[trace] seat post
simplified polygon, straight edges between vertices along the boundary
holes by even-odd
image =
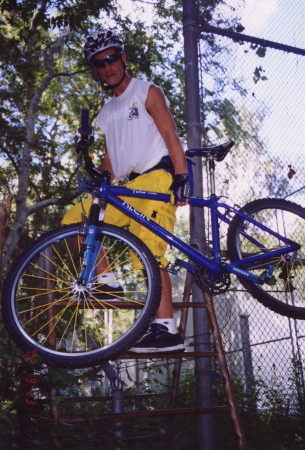
[[[208,160],[208,169],[210,181],[210,195],[215,195],[215,162],[212,155],[209,155]]]

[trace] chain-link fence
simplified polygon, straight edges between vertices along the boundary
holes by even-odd
[[[247,42],[237,40],[235,31],[228,33],[231,37],[205,31],[205,27],[201,25],[200,54],[201,78],[203,145],[217,144],[233,138],[236,144],[225,160],[217,165],[216,177],[217,194],[229,197],[227,203],[241,206],[253,200],[266,197],[283,198],[305,206],[305,171],[302,145],[305,133],[303,117],[305,98],[303,83],[305,76],[305,59],[299,50],[298,32],[292,33],[293,15],[287,21],[287,14],[282,14],[283,24],[270,20],[267,34],[258,33],[252,43],[250,38]],[[303,364],[305,356],[305,324],[301,321],[289,319],[274,313],[263,306],[250,295],[237,281],[232,279],[231,289],[226,293],[215,297],[214,302],[230,369],[236,380],[241,382],[246,403],[252,407],[279,406],[292,414],[299,410],[305,398],[305,387],[303,375]],[[181,301],[185,273],[172,277],[175,301]],[[189,313],[186,342],[192,350],[194,338],[191,313]],[[188,232],[182,216],[178,220],[177,232],[185,238]],[[279,40],[262,45],[259,39],[273,40],[275,35]],[[142,377],[142,368],[137,367],[137,377]],[[206,220],[206,233],[209,237],[208,220]],[[204,188],[206,194],[209,188],[208,182]],[[222,230],[224,242],[227,230]],[[254,9],[252,13],[257,16],[258,12]]]
[[[268,25],[256,37],[272,40],[277,39],[276,45],[237,41],[234,31],[231,37],[213,34],[213,46],[218,49],[218,54],[209,60],[207,47],[211,45],[211,33],[202,30],[200,48],[203,69],[201,74],[203,122],[206,143],[218,143],[233,135],[236,145],[224,162],[218,164],[217,183],[217,193],[228,196],[233,203],[241,206],[252,200],[265,197],[284,198],[305,206],[305,172],[303,150],[305,128],[303,115],[305,100],[304,82],[305,74],[305,60],[298,48],[287,51],[275,48],[280,43],[301,48],[300,29],[289,29],[301,23],[292,19],[304,14],[304,6],[298,2],[285,7],[286,14],[275,13],[270,17]],[[243,381],[246,392],[250,395],[255,385],[261,385],[261,395],[256,406],[260,407],[268,402],[268,395],[273,391],[273,400],[281,394],[287,412],[296,412],[304,401],[305,389],[303,374],[303,367],[305,355],[305,322],[283,317],[268,310],[257,302],[239,284],[232,284],[232,290],[215,298],[215,304],[231,371]],[[224,118],[215,115],[212,108],[219,107]],[[259,13],[253,8],[254,16]],[[222,124],[225,119],[226,129]],[[292,14],[291,8],[296,8]],[[257,2],[258,9],[261,2]]]

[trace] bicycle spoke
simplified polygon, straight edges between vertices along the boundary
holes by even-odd
[[[51,232],[37,240],[33,247],[26,251],[12,269],[5,285],[3,312],[8,328],[12,329],[12,335],[23,349],[37,350],[45,361],[64,367],[86,367],[111,359],[139,338],[146,329],[152,316],[155,312],[160,298],[161,284],[159,269],[154,257],[138,239],[126,231],[113,226],[107,226],[98,231],[96,245],[92,247],[92,252],[80,251],[84,236],[78,225],[71,225]],[[111,273],[109,284],[98,283],[98,276],[108,272]],[[87,283],[82,277],[85,268],[89,274]],[[118,291],[114,288],[112,283],[118,283]]]
[[[231,261],[245,259],[245,263],[239,266],[264,280],[264,276],[268,271],[268,276],[262,284],[256,284],[248,280],[239,278],[243,285],[260,301],[268,307],[281,314],[296,318],[305,318],[305,256],[304,252],[305,244],[304,230],[305,220],[305,210],[294,203],[278,199],[264,199],[251,202],[242,209],[251,218],[265,226],[267,230],[261,228],[249,219],[237,217],[231,223],[228,234],[228,249]],[[259,261],[260,254],[265,257],[271,252],[281,250],[282,254]],[[296,250],[290,250],[287,241],[295,243],[300,247]],[[257,258],[258,262],[246,262],[247,257]],[[278,235],[272,234],[270,230]]]

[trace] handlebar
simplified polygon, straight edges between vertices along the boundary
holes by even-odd
[[[89,124],[89,110],[84,108],[82,109],[81,120],[81,126],[78,130],[78,131],[81,135],[82,136],[87,136],[91,135],[92,131],[92,129]]]
[[[80,134],[80,138],[76,145],[76,152],[82,154],[84,159],[84,168],[92,178],[96,180],[98,179],[100,180],[104,175],[100,170],[95,167],[89,154],[89,148],[94,142],[94,138],[95,137],[91,136],[92,130],[89,124],[89,110],[85,109],[82,109],[81,120],[81,125],[78,131]]]

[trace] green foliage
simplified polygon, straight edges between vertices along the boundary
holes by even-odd
[[[100,367],[70,371],[43,366],[34,356],[24,355],[14,351],[12,357],[12,344],[1,333],[1,343],[11,350],[4,353],[6,369],[1,364],[1,420],[0,431],[7,448],[19,448],[19,446],[47,446],[55,443],[81,449],[86,442],[86,448],[93,448],[96,443],[111,448],[115,440],[115,425],[113,421],[101,420],[103,413],[111,412],[111,401],[110,390],[102,392],[96,387],[90,390],[91,383],[99,381],[104,384],[106,378]],[[303,407],[296,413],[292,394],[296,374],[300,374],[298,362],[291,362],[291,387],[284,386],[275,370],[270,380],[255,379],[251,388],[246,390],[243,381],[239,376],[232,374],[233,386],[250,450],[264,449],[279,450],[303,449],[305,442],[304,426],[305,416]],[[128,440],[136,436],[159,435],[164,437],[157,442],[160,449],[167,449],[170,439],[174,449],[198,449],[197,435],[198,431],[197,416],[191,415],[184,415],[170,418],[162,417],[139,418],[123,422],[123,430],[127,439],[122,441],[122,448],[130,448],[131,442],[134,449],[140,448],[138,442]],[[142,381],[126,389],[124,393],[124,411],[146,411],[168,409],[172,403],[170,395],[172,379],[167,379],[167,370],[161,362],[145,365],[145,375]],[[214,415],[217,448],[235,449],[237,444],[230,412]],[[180,380],[179,392],[175,407],[184,408],[197,406],[193,364],[183,370]],[[214,373],[214,405],[226,405],[227,401],[222,381],[217,372]],[[59,413],[61,418],[69,417],[70,424],[57,423],[52,420],[52,415]],[[26,403],[25,399],[32,399],[27,394],[29,390],[33,391],[35,403]],[[91,402],[81,401],[82,396],[92,395]],[[148,440],[145,448],[153,448],[155,441]],[[103,394],[103,401],[98,400]]]
[[[101,10],[110,11],[112,2],[108,0],[87,0],[86,2],[79,0],[49,0],[44,2],[24,0],[20,1],[14,0],[2,0],[0,7],[1,12],[9,16],[11,23],[20,18],[24,25],[24,34],[30,31],[30,24],[33,18],[33,11],[35,14],[35,20],[41,28],[47,30],[57,28],[63,28],[68,27],[72,29],[83,28],[85,23],[94,18],[98,18]]]
[[[271,449],[275,450],[279,449],[283,450],[298,449],[304,448],[305,437],[304,430],[304,420],[305,422],[304,410],[297,412],[298,405],[298,401],[295,395],[296,386],[293,380],[290,386],[284,385],[282,380],[276,372],[274,367],[273,375],[268,379],[257,377],[250,386],[246,389],[243,381],[237,374],[232,373],[231,377],[236,400],[239,406],[239,410],[241,414],[241,419],[250,449],[257,450]],[[236,439],[233,433],[232,422],[231,418],[222,415],[217,417],[216,427],[218,428],[217,437],[220,447],[226,443],[228,449],[236,448]],[[215,390],[215,400],[217,404],[226,404],[226,397],[223,384],[218,384],[214,386]],[[294,362],[292,362],[292,373],[295,373],[294,366]]]
[[[260,57],[265,57],[266,53],[266,48],[264,47],[260,47],[256,50],[256,54]]]
[[[85,404],[76,402],[72,405],[63,403],[63,396],[80,396],[86,394],[86,387],[90,382],[104,379],[104,374],[100,372],[100,368],[70,371],[48,367],[41,364],[35,353],[31,352],[25,354],[16,349],[14,344],[6,336],[5,330],[1,329],[0,340],[2,357],[0,367],[0,409],[1,419],[0,424],[1,448],[28,448],[43,445],[51,445],[57,442],[75,444],[72,448],[77,448],[78,443],[82,444],[84,439],[83,430],[88,431],[88,439],[99,436],[100,428],[100,423],[85,423],[82,431],[79,430],[79,426],[73,430],[74,426],[63,426],[53,421],[51,417],[56,415],[59,409],[61,416],[73,416],[77,417],[81,415],[91,417],[111,410],[111,406],[105,407],[99,402],[93,402]],[[101,394],[95,391],[96,396]]]
[[[99,84],[92,80],[89,68],[84,62],[83,49],[84,38],[102,21],[104,26],[115,23],[118,31],[126,42],[126,51],[128,55],[128,69],[132,75],[150,79],[163,87],[172,104],[172,109],[177,120],[180,131],[184,130],[183,87],[183,74],[181,50],[177,51],[177,40],[181,38],[169,11],[164,12],[160,26],[156,20],[150,29],[141,21],[132,21],[122,16],[109,1],[75,1],[20,2],[6,1],[1,3],[0,33],[3,44],[0,49],[0,67],[2,82],[0,93],[1,112],[0,123],[2,131],[1,142],[0,201],[4,201],[10,193],[14,197],[11,227],[4,252],[6,264],[23,228],[25,235],[31,231],[44,230],[59,224],[64,208],[76,196],[75,161],[74,143],[82,106],[88,108],[92,122],[109,94],[101,91]],[[95,154],[95,162],[98,166],[103,156],[103,138],[94,125],[96,138],[93,150]],[[162,40],[158,35],[162,28]]]
[[[261,74],[264,72],[264,68],[263,70],[262,66],[258,66],[260,67],[256,67],[254,73],[253,80],[255,84],[259,81],[266,81],[267,79],[267,77]]]

